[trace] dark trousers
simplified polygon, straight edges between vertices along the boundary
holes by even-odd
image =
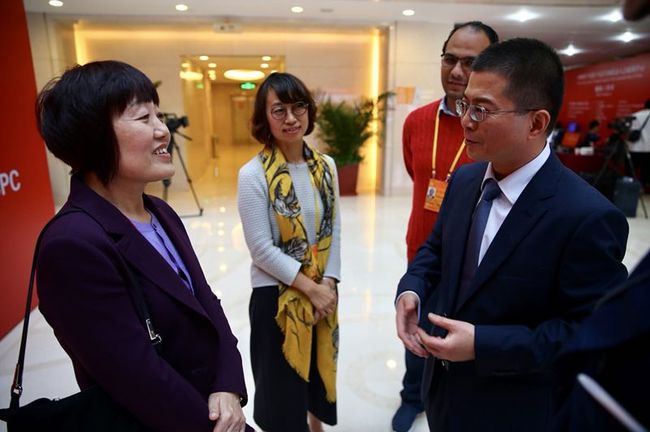
[[[425,359],[415,355],[407,349],[405,351],[405,362],[406,370],[402,381],[403,387],[400,393],[403,404],[407,404],[415,407],[420,411],[424,410],[423,404],[421,398],[421,385]]]
[[[650,191],[650,152],[630,152],[631,158],[634,165],[635,170],[639,178],[637,179],[640,181],[646,192]]]

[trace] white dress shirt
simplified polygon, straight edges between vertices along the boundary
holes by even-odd
[[[486,252],[515,203],[523,191],[534,176],[541,168],[550,155],[550,149],[548,143],[535,158],[509,175],[497,182],[502,193],[493,200],[483,236],[479,253],[478,262],[480,264]],[[483,184],[488,177],[496,180],[491,162],[489,164],[484,177]]]

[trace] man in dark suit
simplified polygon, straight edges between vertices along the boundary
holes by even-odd
[[[545,143],[558,115],[563,95],[563,69],[557,54],[548,46],[534,39],[513,39],[489,46],[475,60],[465,95],[457,104],[470,157],[478,163],[461,166],[451,178],[437,224],[400,281],[396,299],[398,335],[408,349],[426,359],[422,389],[429,425],[434,431],[503,430],[548,430],[553,415],[552,380],[549,366],[556,353],[605,292],[625,280],[627,273],[622,263],[629,228],[623,214],[594,189],[562,165]],[[435,290],[439,298],[434,311],[418,311],[419,301]],[[432,329],[418,329],[418,312],[427,313]]]
[[[648,252],[634,270],[625,284],[609,292],[598,303],[594,313],[579,326],[574,336],[561,351],[556,362],[559,396],[564,403],[556,420],[554,431],[608,431],[641,430],[650,427],[650,394],[648,390],[650,386],[650,322],[650,255]],[[588,376],[588,380],[594,380],[616,403],[610,403],[598,398],[593,385],[586,382],[583,375],[578,379],[579,374]],[[622,415],[620,410],[612,409],[616,406],[621,407],[629,416]],[[634,422],[641,427],[633,428]]]

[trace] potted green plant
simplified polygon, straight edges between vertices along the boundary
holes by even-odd
[[[359,163],[363,160],[360,150],[367,140],[376,133],[371,127],[372,122],[376,120],[383,121],[386,100],[393,93],[387,92],[380,95],[375,99],[369,98],[362,98],[355,102],[344,101],[334,102],[329,98],[323,98],[318,107],[318,115],[315,121],[318,127],[317,136],[328,147],[327,152],[334,160],[337,166],[340,195],[356,195],[356,187]]]

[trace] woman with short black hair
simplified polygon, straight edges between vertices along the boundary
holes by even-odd
[[[72,361],[77,381],[82,390],[97,385],[148,430],[176,432],[181,431],[248,431],[242,409],[247,399],[240,354],[219,300],[210,289],[181,220],[164,201],[144,193],[146,184],[171,177],[175,170],[168,150],[170,135],[158,106],[159,100],[155,87],[142,72],[127,64],[115,61],[98,61],[74,67],[47,85],[38,97],[37,112],[39,128],[49,150],[72,168],[70,195],[56,219],[44,232],[37,264],[38,290],[41,311]],[[136,284],[140,287],[156,333],[162,338],[160,353],[154,346],[130,295]]]

